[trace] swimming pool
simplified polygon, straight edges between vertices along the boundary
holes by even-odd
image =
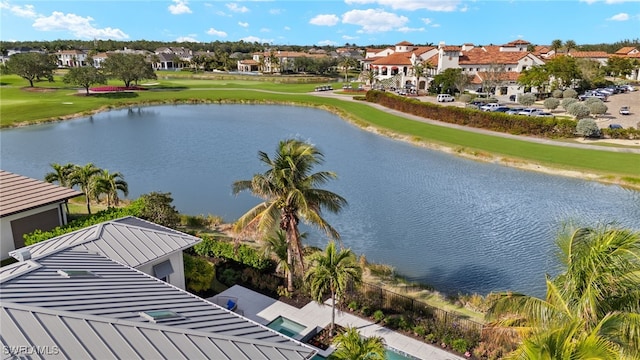
[[[295,337],[300,334],[307,327],[282,316],[279,316],[274,320],[266,326],[270,328],[290,337]]]

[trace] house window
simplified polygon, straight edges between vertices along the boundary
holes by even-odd
[[[153,266],[154,276],[162,281],[167,282],[168,282],[169,278],[169,275],[173,273],[174,271],[171,264],[170,260],[167,260],[163,262]]]

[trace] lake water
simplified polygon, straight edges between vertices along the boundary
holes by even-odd
[[[111,111],[80,119],[0,131],[1,169],[40,179],[51,170],[49,163],[94,164],[99,167],[124,174],[132,198],[152,191],[171,192],[177,209],[183,213],[220,215],[227,221],[233,221],[259,201],[249,194],[231,195],[232,183],[266,170],[256,157],[259,149],[273,155],[278,141],[294,136],[315,143],[325,155],[325,164],[316,170],[334,170],[340,178],[326,187],[346,198],[350,205],[339,215],[326,214],[327,219],[341,234],[345,245],[372,261],[390,264],[410,279],[428,283],[443,291],[487,293],[498,290],[512,290],[540,296],[545,293],[544,275],[555,270],[554,239],[562,224],[569,221],[590,225],[613,222],[636,229],[640,227],[640,192],[616,186],[524,171],[460,158],[447,154],[418,147],[363,131],[322,110],[296,107],[263,105],[178,105],[135,108]],[[308,243],[322,246],[327,240],[316,231],[310,230]]]

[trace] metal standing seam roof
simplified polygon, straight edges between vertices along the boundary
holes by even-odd
[[[111,358],[110,351],[120,358],[188,358],[245,359],[309,359],[316,353],[313,349],[250,320],[139,271],[77,246],[53,253],[37,260],[38,266],[16,263],[2,269],[12,276],[0,277],[0,301],[2,305],[0,337],[3,346],[56,346],[67,353],[60,358],[104,357],[81,354],[104,354]],[[169,310],[177,313],[182,317],[155,324],[140,316],[140,311]],[[88,278],[65,278],[57,272],[63,270],[88,270],[97,276]]]
[[[79,191],[15,174],[4,170],[0,170],[0,217],[6,216],[42,206],[64,201],[82,195]]]
[[[137,267],[180,250],[191,247],[201,241],[202,239],[133,217],[126,217],[116,220],[102,223],[66,234],[26,247],[30,251],[32,259],[37,259],[73,247],[79,247],[94,252],[102,254],[108,258],[132,267]],[[8,253],[12,256],[26,248],[21,248]]]

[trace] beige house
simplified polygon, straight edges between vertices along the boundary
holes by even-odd
[[[0,170],[0,253],[3,260],[9,257],[9,252],[24,246],[24,240],[23,235],[30,233],[37,229],[47,231],[59,226],[67,224],[67,215],[65,205],[69,199],[82,195],[82,193],[75,190],[38,180],[11,173],[7,171]]]

